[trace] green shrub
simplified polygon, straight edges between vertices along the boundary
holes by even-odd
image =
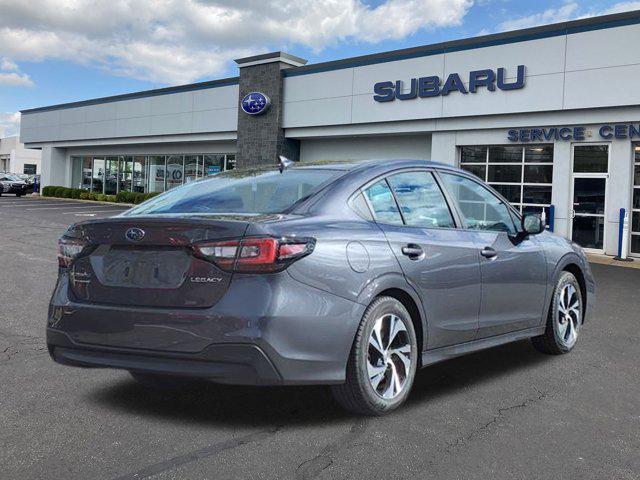
[[[59,186],[47,186],[42,189],[42,195],[49,197],[66,198],[113,202],[133,204],[139,204],[160,194],[159,192],[153,192],[147,193],[122,191],[115,195],[105,195],[100,193],[90,192],[82,189],[70,188]]]

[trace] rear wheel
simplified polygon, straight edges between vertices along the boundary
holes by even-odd
[[[564,271],[558,280],[554,292],[548,315],[545,333],[540,336],[532,338],[532,342],[535,348],[544,353],[557,355],[567,353],[575,346],[581,326],[583,314],[583,300],[579,283],[572,273]]]
[[[399,407],[409,395],[416,374],[418,351],[415,330],[409,314],[401,302],[391,297],[378,297],[367,309],[362,319],[356,335],[347,366],[346,383],[331,387],[335,399],[346,409],[356,413],[373,416],[384,415]]]
[[[193,380],[189,378],[166,375],[146,373],[130,371],[131,376],[140,384],[146,387],[162,390],[175,390],[183,388],[193,383]]]

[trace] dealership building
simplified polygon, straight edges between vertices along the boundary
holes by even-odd
[[[21,138],[27,147],[42,149],[42,184],[71,186],[113,195],[120,190],[159,192],[229,168],[276,163],[279,154],[300,162],[336,159],[380,159],[419,158],[459,166],[487,181],[521,211],[544,211],[553,230],[593,250],[614,255],[618,252],[621,208],[629,215],[631,253],[640,253],[640,13],[636,11],[310,65],[305,60],[281,51],[237,60],[239,77],[32,109],[22,111]]]

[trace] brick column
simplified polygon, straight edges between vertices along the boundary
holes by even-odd
[[[295,161],[299,160],[299,141],[285,138],[282,126],[283,108],[283,81],[282,70],[288,68],[304,65],[306,60],[281,52],[275,52],[261,55],[236,60],[240,70],[239,81],[239,87],[237,137],[237,166],[241,168],[259,165],[275,164],[278,160],[278,155],[283,155]],[[241,103],[244,96],[252,92],[259,92],[269,97],[271,102],[270,107],[263,113],[259,115],[249,115],[243,111]]]

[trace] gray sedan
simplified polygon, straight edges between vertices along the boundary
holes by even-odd
[[[540,216],[522,215],[494,190],[469,173],[438,163],[411,160],[297,164],[227,172],[171,190],[116,217],[73,224],[59,241],[59,276],[49,310],[47,340],[51,356],[57,362],[74,366],[124,369],[148,386],[175,386],[190,378],[205,378],[215,382],[257,385],[327,384],[343,407],[360,414],[379,415],[393,411],[407,399],[418,369],[449,358],[525,338],[544,354],[565,354],[573,349],[596,300],[594,280],[583,250],[566,239],[547,232]]]

